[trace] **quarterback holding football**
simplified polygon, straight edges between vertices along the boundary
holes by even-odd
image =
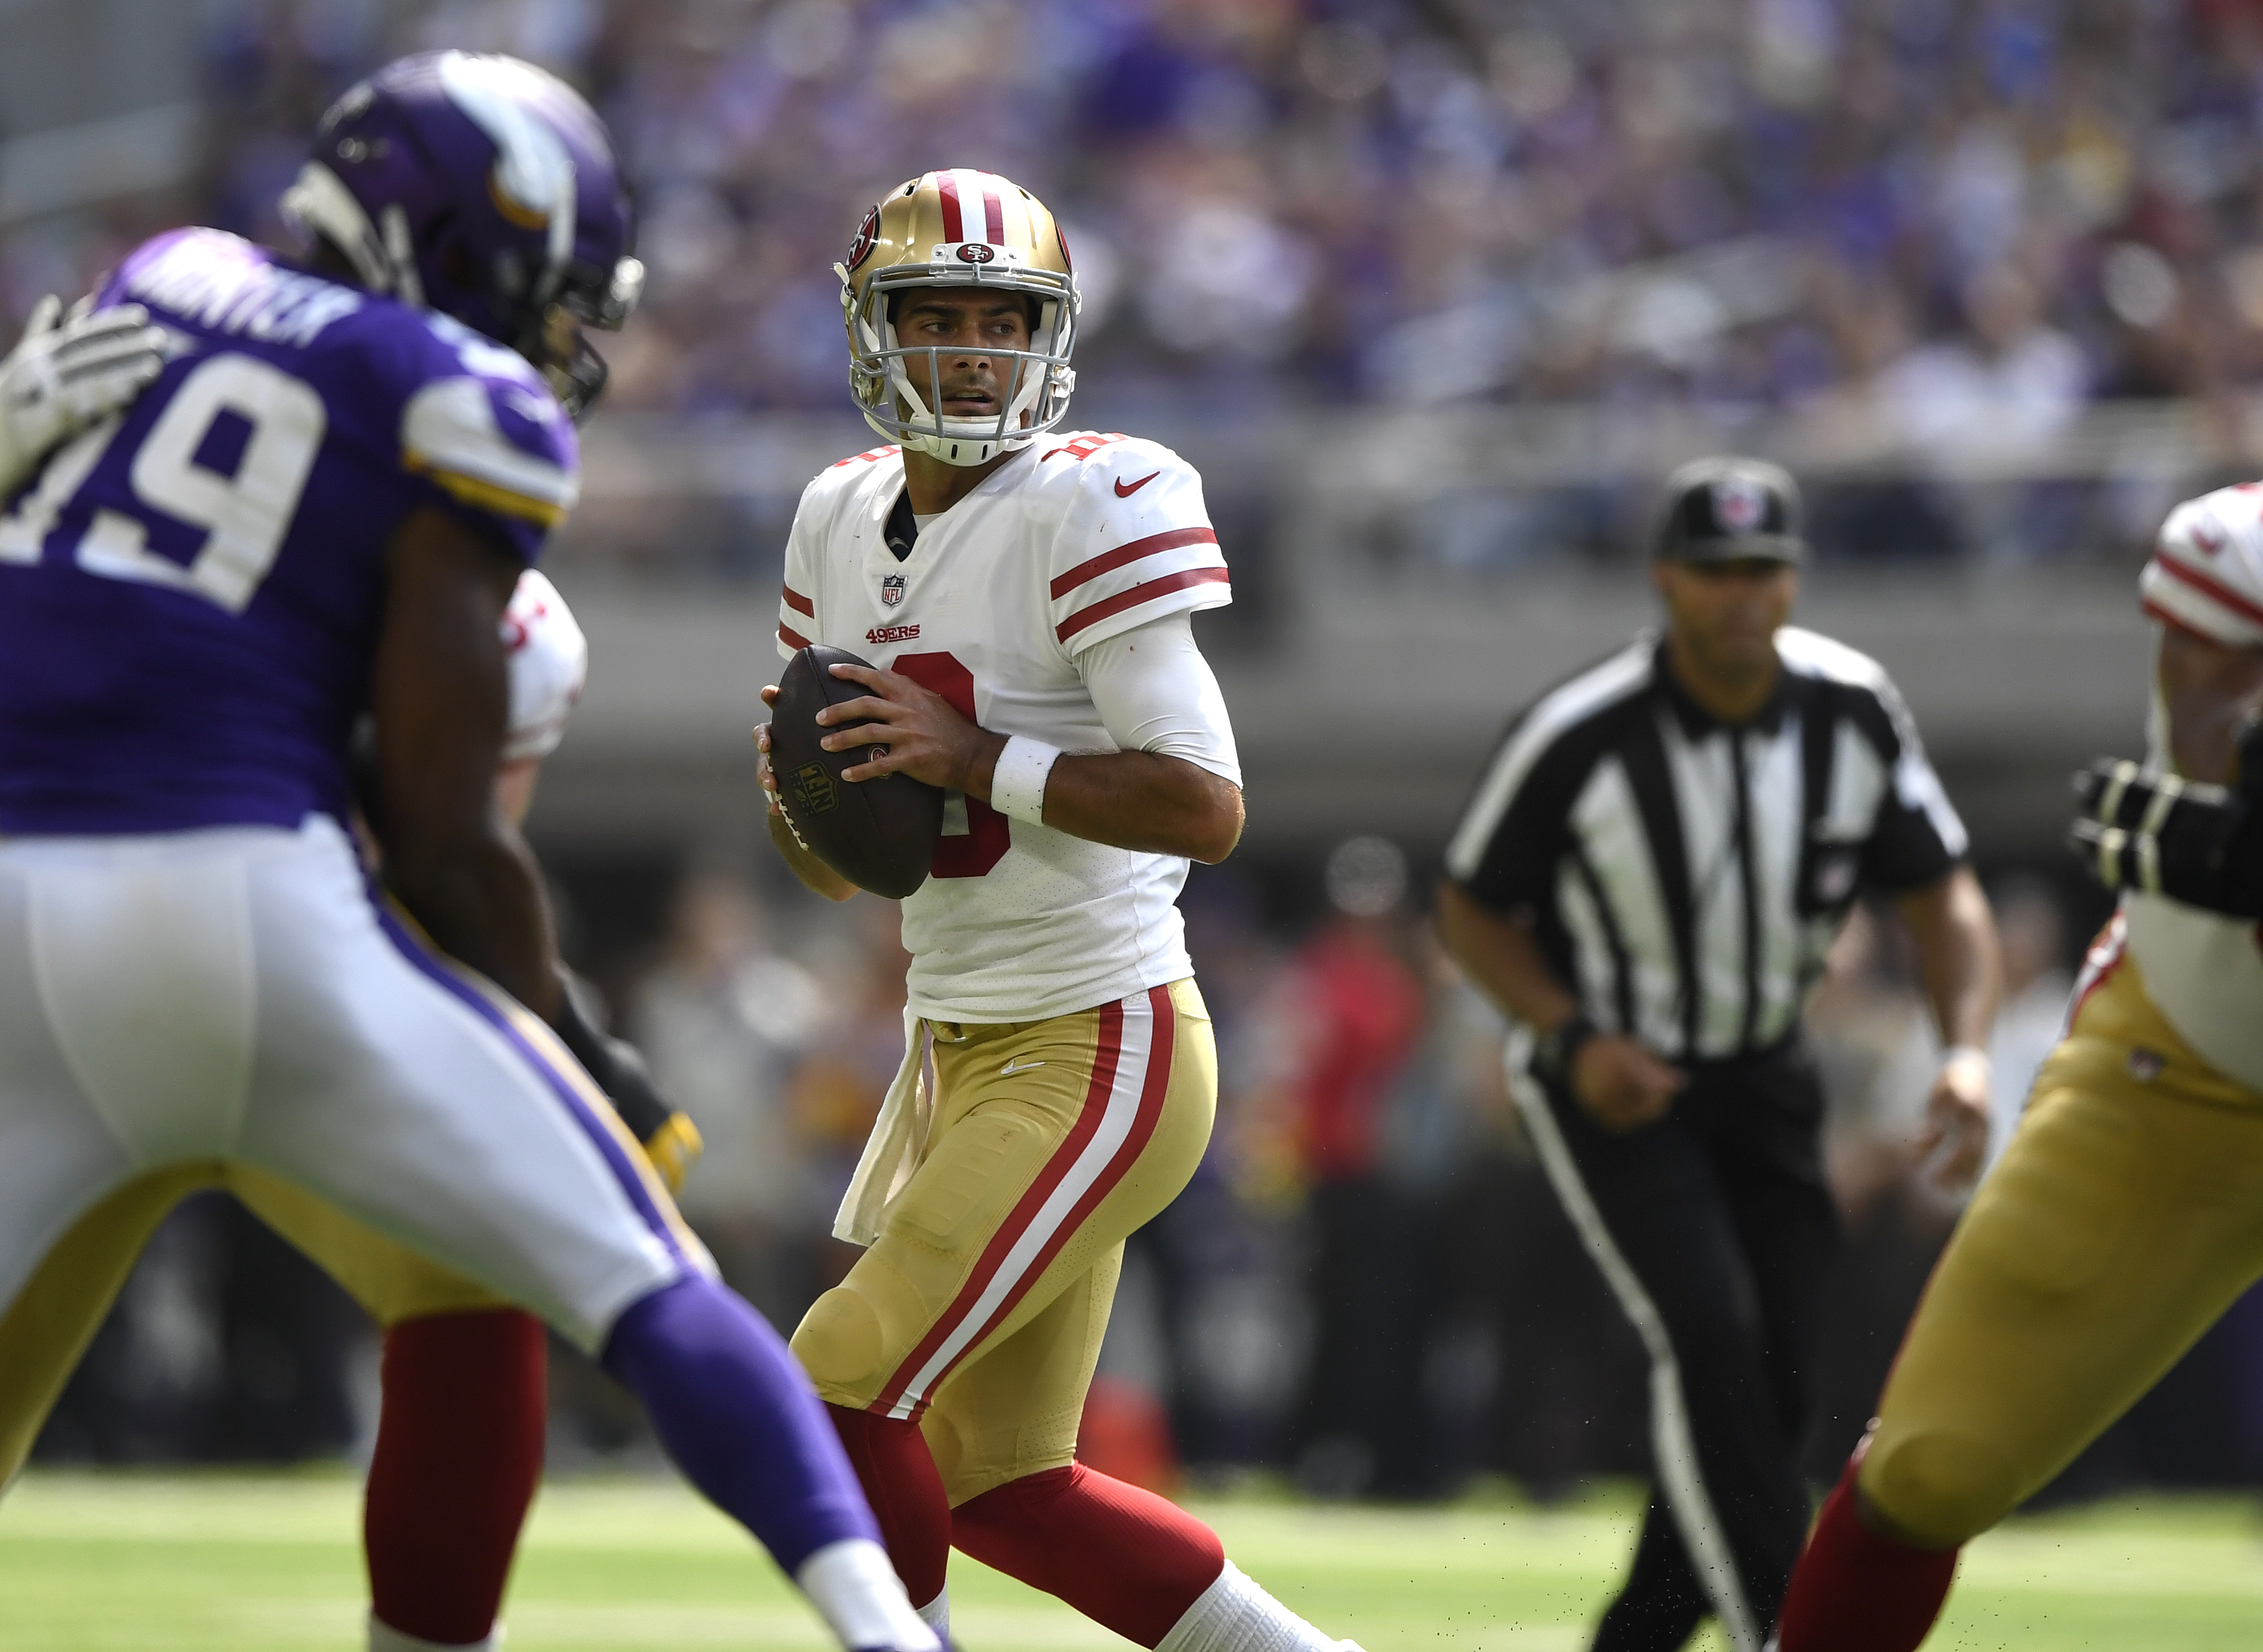
[[[1182,1652],[1336,1647],[1227,1562],[1216,1535],[1172,1504],[1074,1461],[1077,1431],[1129,1234],[1160,1212],[1188,1181],[1208,1142],[1217,1093],[1216,1050],[1175,906],[1190,862],[1224,859],[1241,832],[1240,770],[1221,694],[1189,629],[1192,613],[1230,602],[1228,574],[1194,469],[1160,444],[1117,434],[1057,434],[1070,398],[1079,296],[1066,242],[1042,203],[996,174],[950,169],[911,179],[871,209],[840,267],[856,402],[889,444],[833,465],[806,488],[787,547],[778,642],[790,660],[814,644],[868,660],[825,667],[852,691],[813,713],[826,762],[795,763],[785,786],[806,811],[860,785],[904,776],[944,793],[925,877],[902,904],[909,967],[907,1055],[842,1205],[835,1233],[867,1248],[843,1283],[814,1303],[792,1342],[840,1427],[913,1603],[947,1639],[946,1560],[952,1546],[1056,1596],[1138,1644]],[[835,899],[855,892],[779,804],[770,725],[758,729],[773,840],[805,884]],[[807,741],[779,703],[778,745]]]

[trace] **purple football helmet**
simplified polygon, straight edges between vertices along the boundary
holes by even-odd
[[[281,204],[286,219],[336,249],[368,288],[448,315],[522,354],[547,375],[576,418],[603,388],[605,364],[557,311],[596,328],[617,329],[637,304],[644,268],[633,256],[633,210],[602,121],[577,93],[548,72],[509,56],[445,51],[401,58],[347,91],[322,117],[309,159]]]

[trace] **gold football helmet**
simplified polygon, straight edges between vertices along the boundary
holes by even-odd
[[[966,169],[934,170],[902,185],[867,212],[846,260],[836,265],[850,348],[852,394],[871,427],[889,439],[953,465],[971,466],[1032,441],[1063,419],[1075,380],[1070,363],[1080,299],[1065,239],[1049,210],[1030,193],[998,175]],[[957,351],[900,345],[891,318],[890,299],[907,289],[954,285],[992,287],[1030,294],[1038,306],[1028,350],[982,350],[980,353],[1012,370],[1001,411],[994,419],[941,416],[941,357]]]

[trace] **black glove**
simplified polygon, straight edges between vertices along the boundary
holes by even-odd
[[[2144,773],[2136,762],[2100,759],[2074,776],[2080,810],[2066,840],[2094,878],[2112,891],[2132,890],[2165,896],[2184,904],[2247,920],[2263,919],[2263,724],[2249,723],[2238,739],[2238,783],[2232,788]]]
[[[639,1142],[672,1193],[680,1191],[687,1172],[704,1148],[698,1130],[688,1115],[670,1107],[658,1093],[641,1053],[632,1043],[598,1030],[588,1019],[570,984],[563,984],[560,1009],[553,1030],[611,1102],[625,1125]]]

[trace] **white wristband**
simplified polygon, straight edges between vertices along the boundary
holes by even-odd
[[[1983,1047],[1968,1044],[1957,1044],[1944,1050],[1941,1064],[1944,1070],[1952,1065],[1967,1063],[1977,1063],[1984,1075],[1992,1074],[1992,1064],[1988,1051]]]
[[[1002,815],[1043,825],[1043,798],[1051,768],[1062,754],[1058,748],[1022,736],[1011,736],[995,762],[991,790],[990,805]]]

